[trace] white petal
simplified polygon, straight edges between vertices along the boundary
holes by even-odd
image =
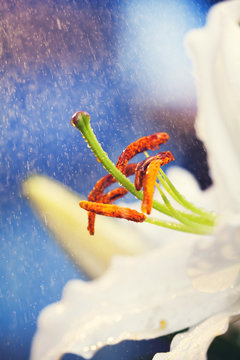
[[[224,1],[212,8],[209,15],[207,25],[202,29],[198,30],[194,30],[187,36],[187,45],[190,51],[195,67],[198,95],[198,106],[197,127],[198,135],[204,142],[207,149],[209,162],[215,186],[217,187],[220,204],[224,210],[229,209],[240,211],[240,144],[239,140],[240,130],[240,123],[239,119],[240,109],[240,103],[239,99],[240,89],[240,29],[239,25],[240,15],[240,0],[233,1]]]
[[[114,261],[111,267],[102,278],[89,283],[84,283],[77,280],[70,282],[66,287],[61,301],[48,307],[41,313],[38,324],[38,330],[34,339],[31,360],[54,360],[60,357],[64,352],[71,352],[89,358],[97,349],[105,344],[118,342],[124,339],[146,339],[174,332],[193,325],[206,318],[223,310],[236,301],[239,296],[239,288],[234,288],[216,294],[200,293],[191,286],[191,282],[187,275],[187,264],[194,240],[191,236],[184,236],[182,240],[173,242],[161,248],[136,257],[120,257]]]
[[[238,301],[227,309],[227,311],[213,316],[205,320],[201,323],[193,327],[189,331],[176,335],[173,339],[170,352],[164,353],[159,353],[154,356],[153,360],[203,360],[207,359],[207,351],[209,346],[215,337],[220,335],[226,332],[228,328],[229,319],[233,316],[240,313],[240,301]]]
[[[137,234],[129,224],[124,224],[102,216],[98,216],[96,220],[96,232],[95,236],[89,236],[87,229],[87,212],[79,207],[80,196],[74,193],[59,183],[51,179],[41,176],[34,176],[25,181],[23,188],[24,193],[30,200],[37,213],[42,219],[46,225],[56,237],[56,239],[64,249],[79,266],[86,271],[87,274],[93,277],[98,276],[108,267],[113,255],[120,254],[135,254],[143,252],[148,249],[148,245],[141,236],[139,231]]]
[[[228,314],[219,314],[208,319],[199,325],[191,329],[187,332],[180,334],[176,335],[173,340],[171,346],[171,351],[166,353],[159,353],[154,356],[153,360],[207,360],[207,351],[209,346],[215,337],[220,335],[226,332],[228,328],[229,316]]]
[[[188,273],[192,280],[193,286],[200,291],[212,292],[221,291],[233,286],[239,274],[240,268],[240,214],[225,214],[222,218],[215,231],[214,236],[202,237],[196,244],[190,257]],[[216,198],[215,197],[214,187],[206,191],[201,191],[195,179],[190,173],[183,169],[176,167],[172,167],[168,172],[169,177],[177,188],[183,194],[187,190],[187,194],[193,202],[195,204],[209,210],[215,210],[214,202]]]
[[[213,239],[208,237],[204,238],[197,243],[190,258],[189,273],[192,279],[194,287],[201,291],[213,292],[222,291],[233,286],[238,278],[240,270],[240,214],[232,215],[232,214],[222,219],[222,221],[215,231]]]

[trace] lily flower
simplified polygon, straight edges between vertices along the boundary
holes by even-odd
[[[198,235],[178,233],[171,230],[155,228],[146,223],[135,225],[147,232],[149,237],[156,237],[165,239],[160,246],[134,256],[118,256],[114,258],[109,268],[101,277],[87,283],[79,280],[70,281],[65,287],[60,301],[45,308],[38,319],[38,329],[34,338],[31,356],[31,360],[55,360],[65,353],[72,353],[89,358],[100,348],[107,344],[113,344],[126,339],[148,339],[168,334],[189,328],[189,330],[174,337],[170,352],[154,355],[154,360],[165,359],[206,359],[206,352],[213,338],[225,332],[232,316],[240,313],[240,283],[239,279],[240,261],[240,163],[239,123],[240,105],[239,99],[240,87],[240,29],[239,25],[240,13],[240,0],[222,2],[215,6],[210,12],[207,24],[203,29],[195,30],[188,35],[187,44],[194,63],[197,82],[198,101],[197,131],[206,146],[213,184],[209,190],[202,192],[198,187],[192,176],[182,169],[172,168],[169,175],[175,185],[183,190],[187,188],[192,200],[200,204],[214,208],[220,215],[219,219],[213,233],[209,235]]]

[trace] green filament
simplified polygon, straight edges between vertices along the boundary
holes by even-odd
[[[190,233],[202,235],[206,235],[211,233],[212,231],[212,229],[208,231],[204,231],[202,228],[194,229],[183,224],[179,223],[164,221],[160,219],[156,219],[151,217],[146,217],[145,222],[155,225],[170,229],[188,233]]]
[[[206,216],[208,218],[212,218],[214,221],[216,218],[216,214],[212,213],[210,213],[202,209],[198,208],[181,195],[178,190],[177,190],[169,179],[160,167],[160,173],[163,178],[168,186],[171,192],[176,199],[179,203],[193,212],[202,216]]]

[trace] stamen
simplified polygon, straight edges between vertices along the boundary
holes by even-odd
[[[143,213],[147,213],[149,215],[151,212],[153,201],[154,188],[160,167],[160,160],[155,160],[151,161],[147,168],[146,174],[145,175],[143,179],[143,199],[141,209]]]
[[[162,166],[167,164],[171,161],[174,161],[175,159],[170,151],[165,151],[167,152],[160,152],[159,154],[152,156],[147,157],[146,159],[138,163],[135,172],[135,186],[136,190],[140,191],[143,185],[143,179],[146,173],[148,167],[150,163],[154,160],[160,160],[161,163],[159,164]]]
[[[121,198],[127,194],[127,192],[129,191],[122,187],[119,187],[115,189],[102,196],[97,202],[107,204],[111,203]],[[96,213],[89,211],[88,214],[88,226],[87,228],[90,234],[90,235],[94,235],[95,229],[94,231],[95,225],[95,221]]]
[[[159,145],[166,143],[169,138],[168,134],[164,132],[159,132],[161,133],[157,133],[147,136],[141,138],[127,146],[127,148],[123,151],[118,160],[116,166],[124,175],[127,164],[134,156],[147,150],[155,150],[155,148],[159,149]]]
[[[104,197],[103,194],[104,190],[111,185],[115,183],[116,183],[116,179],[110,174],[108,174],[100,179],[95,185],[91,192],[90,192],[88,197],[88,201],[95,202],[103,202],[105,203],[112,202],[125,195],[128,191],[124,188],[124,192],[123,190],[118,190],[118,194],[113,195],[113,193],[111,194],[106,194]],[[96,214],[93,212],[88,212],[88,226],[87,228],[90,234],[90,235],[94,235],[94,230],[95,220]],[[137,164],[128,164],[126,168],[126,175],[127,177],[132,175],[136,172],[135,171]]]
[[[175,160],[171,152],[167,151],[168,152],[161,152],[155,156],[151,156],[139,163],[136,168],[135,175],[136,173],[135,180],[135,186],[137,190],[141,190],[143,185],[143,195],[142,208],[141,208],[144,213],[150,214],[152,210],[154,189],[156,181],[160,167],[168,163],[173,160]]]
[[[128,208],[110,204],[105,204],[93,202],[85,201],[80,201],[79,206],[84,209],[95,213],[101,215],[110,216],[108,217],[122,218],[131,221],[138,222],[142,222],[146,219],[145,215],[135,210]]]
[[[99,180],[97,182],[92,190],[89,194],[88,199],[90,201],[98,201],[102,196],[105,189],[111,185],[115,183],[116,183],[116,179],[110,174],[107,175],[103,177]],[[137,166],[138,165],[134,163],[132,164],[128,164],[126,168],[126,174],[124,174],[128,177],[134,174]]]
[[[110,191],[106,194],[104,194],[101,200],[101,203],[105,203],[106,204],[111,203],[123,197],[127,194],[128,191],[124,188],[123,187],[119,187],[115,189],[111,191]]]
[[[80,131],[82,135],[86,140],[89,146],[95,155],[99,160],[103,166],[116,180],[118,182],[124,187],[133,195],[140,200],[144,199],[143,198],[143,194],[141,191],[137,191],[133,183],[121,172],[109,158],[107,154],[103,149],[97,139],[94,133],[90,123],[90,115],[84,112],[80,111],[73,115],[71,121],[72,125],[76,127]],[[171,216],[171,213],[165,205],[155,200],[153,202],[153,207],[157,210],[163,213],[163,214]]]
[[[102,148],[93,131],[90,124],[90,114],[81,111],[74,114],[71,121],[72,125],[79,129],[97,158],[110,174],[100,180],[89,195],[89,201],[84,201],[80,203],[81,207],[89,211],[89,216],[88,227],[90,234],[94,234],[94,225],[96,213],[108,216],[118,217],[139,222],[145,221],[156,225],[165,227],[176,230],[198,234],[207,234],[212,233],[216,219],[216,215],[196,207],[185,199],[174,187],[173,185],[162,171],[161,166],[174,159],[170,152],[161,153],[141,162],[138,166],[135,164],[128,164],[129,160],[139,153],[157,147],[168,140],[169,136],[165,133],[159,133],[144,137],[129,145],[120,156],[116,165],[112,162]],[[131,209],[119,207],[110,203],[125,195],[128,191],[140,200],[143,200],[142,209],[150,215],[152,206],[160,212],[173,218],[181,223],[175,223],[147,217],[143,214]],[[170,202],[162,191],[160,191],[164,203],[152,199],[158,171],[162,174],[158,177],[161,183],[170,196],[181,204],[189,212],[174,209]],[[123,186],[104,194],[103,193],[106,188],[116,182]],[[136,170],[135,186],[127,177]],[[138,191],[143,187],[144,192]]]

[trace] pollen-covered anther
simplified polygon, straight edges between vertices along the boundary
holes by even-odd
[[[170,151],[165,151],[167,152],[162,152],[154,156],[149,157],[143,161],[139,163],[136,169],[135,174],[135,186],[138,191],[143,187],[143,198],[141,210],[145,213],[150,214],[152,209],[154,189],[160,167],[166,164],[175,159]]]
[[[150,163],[155,160],[159,160],[161,166],[168,164],[171,161],[175,160],[175,159],[170,151],[165,151],[167,152],[161,152],[156,155],[147,157],[146,159],[138,163],[138,164],[135,170],[135,186],[136,190],[140,191],[142,189],[143,185],[143,179]]]
[[[91,192],[90,192],[88,197],[88,201],[92,202],[109,203],[113,202],[118,199],[124,196],[128,191],[125,189],[121,187],[114,190],[106,194],[103,193],[105,189],[116,182],[116,180],[112,175],[108,174],[100,179],[95,185]],[[87,228],[90,234],[90,235],[94,235],[95,221],[96,214],[93,212],[89,211],[88,214],[88,226]],[[126,167],[126,175],[127,177],[132,175],[136,172],[135,171],[137,164],[128,164]]]
[[[108,204],[113,202],[123,197],[127,194],[128,190],[122,187],[119,187],[103,195],[100,202],[103,203]]]
[[[147,169],[146,173],[143,179],[143,199],[141,207],[142,212],[148,214],[148,216],[151,212],[153,203],[153,199],[154,189],[157,177],[160,167],[160,161],[158,160],[153,160],[149,165]]]
[[[123,174],[125,174],[126,168],[128,163],[134,156],[147,150],[155,150],[155,148],[159,149],[159,146],[167,142],[169,138],[168,134],[164,132],[160,132],[147,136],[143,137],[128,145],[126,149],[123,151],[118,160],[116,166]]]
[[[87,201],[81,201],[79,204],[80,207],[88,211],[94,212],[95,213],[101,215],[118,218],[122,218],[130,221],[139,222],[143,222],[146,218],[145,214],[144,214],[132,209],[111,204],[106,204]]]

